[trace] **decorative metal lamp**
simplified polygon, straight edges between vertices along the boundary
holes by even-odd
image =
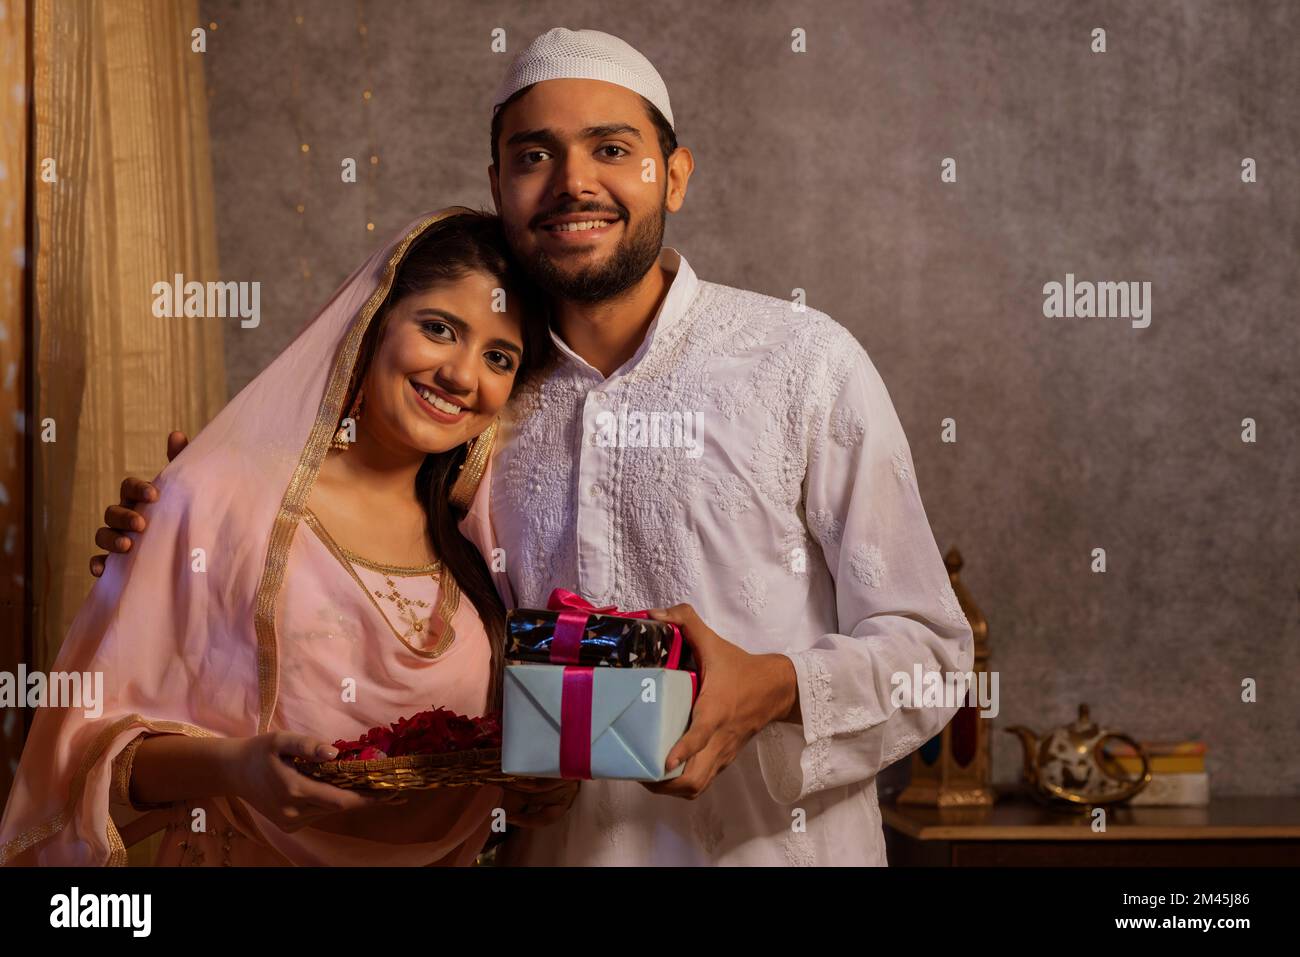
[[[935,807],[968,807],[991,806],[995,799],[990,748],[990,721],[980,718],[978,702],[973,699],[980,673],[987,671],[990,655],[987,621],[974,603],[959,576],[963,561],[959,551],[954,547],[949,549],[944,559],[953,589],[972,629],[974,640],[974,656],[971,700],[961,706],[947,727],[911,755],[911,781],[897,799],[899,804]]]

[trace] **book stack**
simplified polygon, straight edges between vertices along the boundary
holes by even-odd
[[[1140,742],[1149,757],[1152,774],[1151,782],[1129,802],[1133,806],[1166,806],[1189,807],[1207,805],[1209,800],[1208,776],[1205,763],[1206,745],[1200,741],[1179,741],[1175,742]],[[1128,777],[1138,777],[1142,771],[1142,762],[1136,751],[1129,745],[1113,739],[1104,746],[1105,755]]]

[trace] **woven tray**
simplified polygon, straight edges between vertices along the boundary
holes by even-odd
[[[469,786],[490,783],[507,783],[518,779],[501,771],[501,749],[479,749],[436,755],[414,755],[366,760],[352,760],[317,762],[301,758],[293,758],[294,766],[303,774],[341,788],[356,790],[393,791]]]

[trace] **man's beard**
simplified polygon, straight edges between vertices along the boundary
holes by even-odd
[[[520,246],[516,232],[507,226],[507,238],[525,272],[547,294],[557,299],[580,302],[597,302],[618,296],[636,284],[655,264],[660,254],[666,223],[666,209],[661,205],[657,215],[647,216],[634,231],[624,237],[607,260],[572,273],[561,272],[541,248],[536,248],[527,256],[519,254]]]

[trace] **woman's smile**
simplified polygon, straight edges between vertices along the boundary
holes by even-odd
[[[460,422],[469,414],[469,410],[453,400],[444,392],[433,387],[424,385],[413,380],[408,380],[416,397],[416,401],[421,410],[440,423],[451,424]]]

